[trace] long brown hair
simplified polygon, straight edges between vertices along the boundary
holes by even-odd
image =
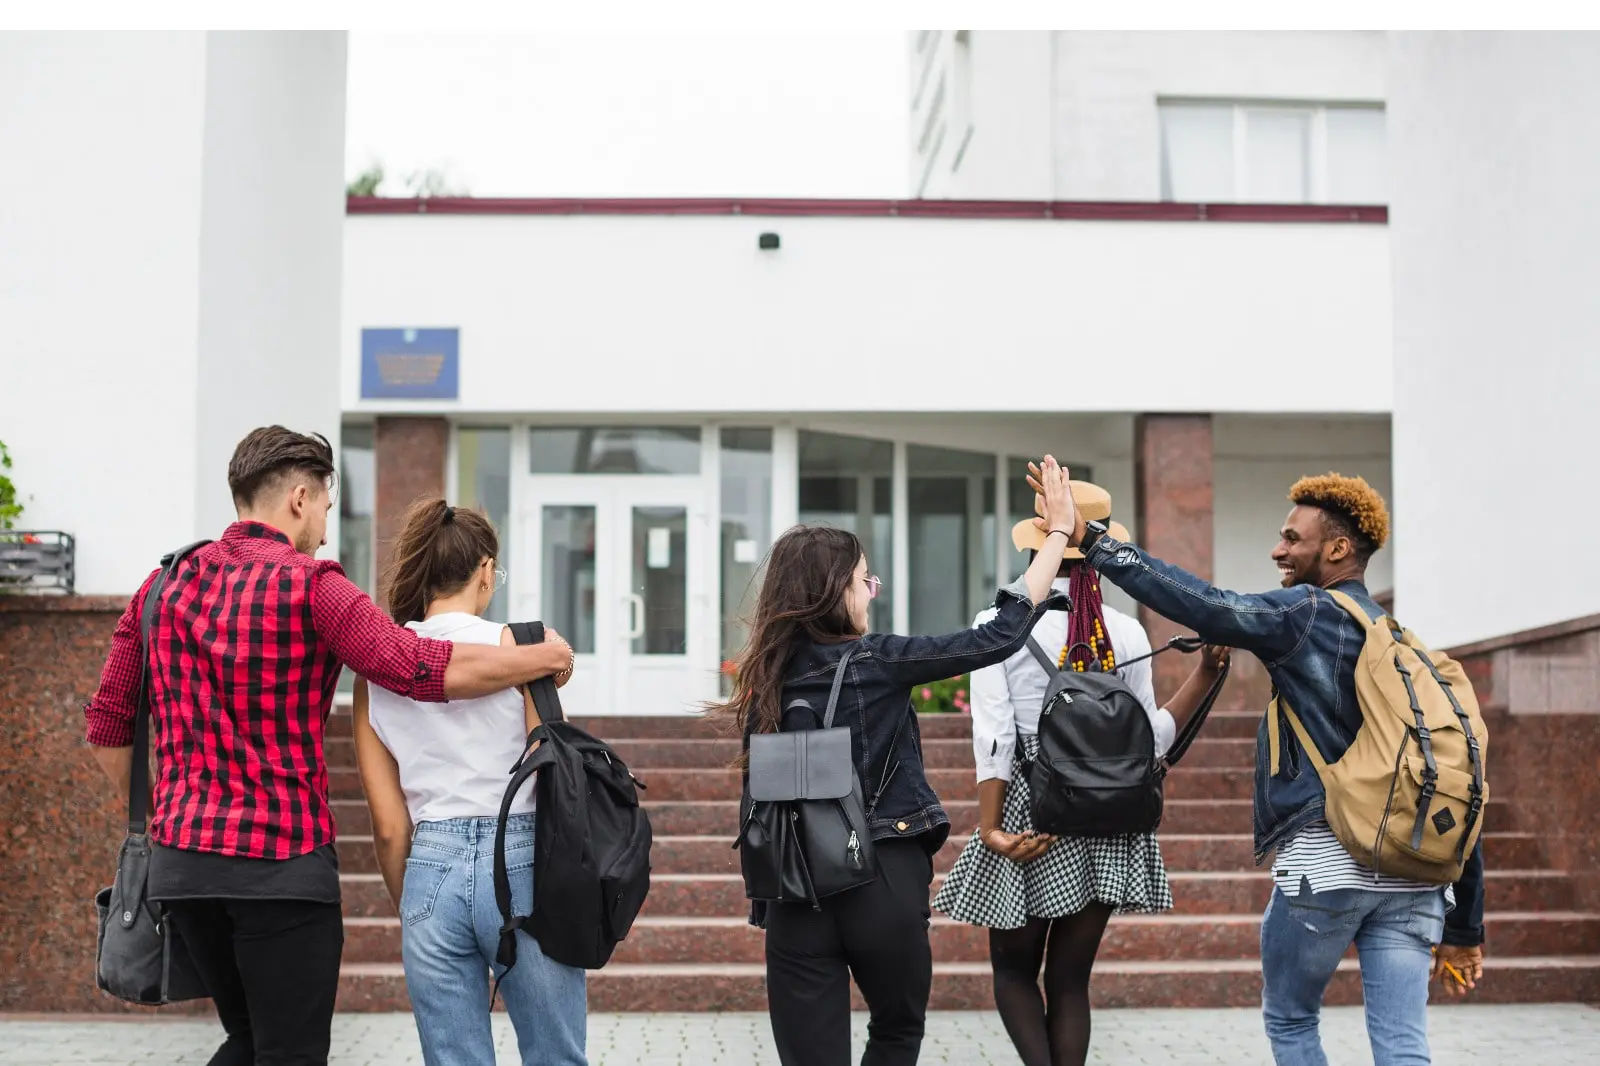
[[[778,729],[783,672],[799,638],[804,636],[820,642],[835,642],[857,636],[845,600],[855,569],[864,554],[860,541],[852,532],[823,526],[795,526],[779,537],[767,556],[763,581],[751,623],[750,637],[737,663],[737,684],[729,702],[711,705],[712,712],[728,719],[742,732],[774,732]]]
[[[395,542],[383,579],[388,611],[400,624],[423,619],[428,602],[439,595],[459,591],[486,558],[498,558],[498,536],[488,518],[479,510],[451,507],[440,497],[420,497],[411,504],[406,513],[403,529]]]

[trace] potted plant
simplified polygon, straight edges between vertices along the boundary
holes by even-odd
[[[0,442],[0,591],[60,590],[70,594],[73,590],[75,575],[74,537],[63,532],[19,530],[15,527],[24,510],[8,472],[14,464],[4,443]]]

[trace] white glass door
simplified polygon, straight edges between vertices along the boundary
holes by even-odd
[[[522,517],[527,572],[517,582],[519,617],[543,619],[571,641],[578,658],[574,678],[563,691],[563,704],[572,715],[683,713],[716,696],[716,629],[708,581],[712,529],[704,487],[697,477],[558,476],[529,478]]]

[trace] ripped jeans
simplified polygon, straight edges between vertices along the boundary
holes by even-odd
[[[1426,1015],[1432,947],[1440,941],[1446,908],[1442,890],[1394,892],[1342,889],[1288,896],[1275,887],[1261,925],[1264,1023],[1277,1066],[1327,1066],[1318,1029],[1323,993],[1352,942],[1358,951],[1368,1034],[1375,1066],[1425,1066],[1430,1062]]]

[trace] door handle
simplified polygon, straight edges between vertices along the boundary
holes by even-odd
[[[645,602],[642,596],[635,594],[628,594],[623,598],[629,609],[629,628],[624,637],[631,640],[640,638],[644,635],[645,623]]]

